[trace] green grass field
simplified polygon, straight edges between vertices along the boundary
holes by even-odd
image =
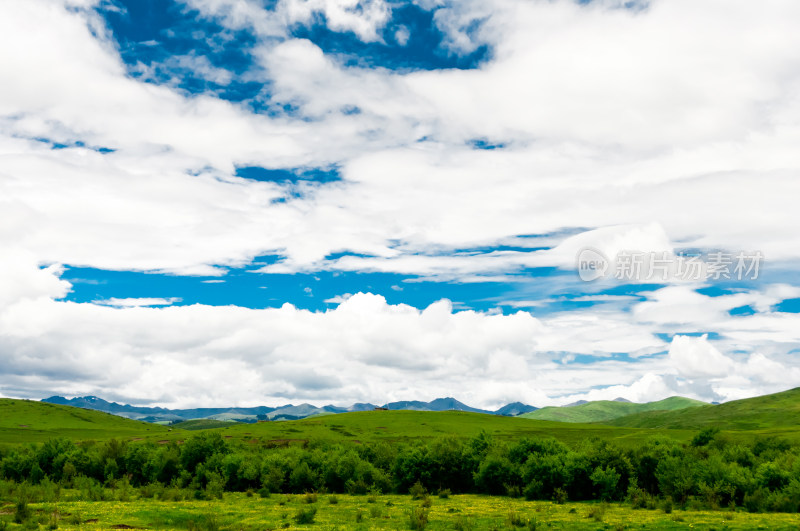
[[[232,425],[232,421],[225,421],[210,419],[193,419],[173,424],[171,427],[184,430],[202,430],[228,427]]]
[[[25,400],[0,399],[0,444],[43,442],[54,437],[65,437],[74,440],[106,440],[110,439],[167,441],[185,439],[200,430],[218,430],[226,439],[253,442],[272,441],[278,444],[300,443],[310,440],[364,442],[380,440],[392,442],[420,440],[449,436],[468,438],[485,431],[500,439],[514,440],[524,437],[552,437],[571,445],[595,437],[613,442],[621,447],[630,447],[654,437],[667,437],[680,441],[688,441],[704,426],[721,424],[729,437],[748,440],[765,435],[777,435],[793,440],[800,440],[800,430],[786,425],[793,415],[784,404],[800,397],[797,391],[787,397],[769,398],[758,404],[772,404],[774,408],[766,415],[762,407],[756,415],[736,403],[685,409],[680,411],[637,414],[599,424],[570,423],[454,411],[436,412],[396,410],[359,412],[313,417],[295,421],[267,422],[248,424],[205,420],[188,421],[169,427],[136,421],[96,411]],[[752,415],[760,419],[757,424],[749,420]],[[717,418],[717,410],[728,414]]]
[[[484,430],[498,439],[518,439],[522,437],[554,437],[568,444],[574,444],[592,437],[613,441],[622,446],[635,445],[655,435],[664,435],[683,441],[691,439],[696,431],[684,430],[654,430],[635,428],[622,428],[599,425],[558,423],[513,417],[505,417],[457,411],[433,412],[397,410],[358,412],[317,417],[293,421],[230,425],[220,430],[227,438],[249,440],[263,440],[289,443],[312,440],[368,442],[378,440],[394,442],[436,438],[445,436],[472,437]]]
[[[55,522],[59,529],[105,530],[110,529],[196,529],[265,530],[286,529],[327,531],[336,530],[388,530],[411,529],[411,511],[422,511],[422,501],[399,495],[359,496],[319,494],[313,503],[304,495],[274,495],[266,499],[239,493],[225,494],[223,500],[205,501],[163,501],[133,498],[129,501],[86,502],[73,499],[80,494],[75,491],[64,491],[59,502],[31,504],[32,520],[45,527]],[[660,510],[634,510],[622,504],[530,502],[520,499],[471,495],[456,495],[444,500],[431,495],[427,515],[429,531],[453,530],[549,529],[576,530],[634,529],[655,530],[780,530],[799,529],[800,514],[754,514],[738,511],[674,511],[668,514]],[[21,525],[11,524],[13,505],[0,506],[0,522],[5,522],[9,529],[23,529]],[[312,523],[298,523],[298,513],[315,511]]]
[[[641,404],[636,403],[613,401],[595,401],[580,405],[565,407],[546,407],[520,416],[524,418],[576,423],[589,423],[606,421],[637,413],[652,411],[672,411],[709,405],[703,402],[676,396],[659,401]]]
[[[184,437],[176,431],[163,426],[136,421],[97,411],[33,401],[8,399],[0,399],[0,444],[12,444],[34,442],[41,442],[58,437],[64,437],[74,440],[107,440],[112,438],[125,439],[172,439]]]

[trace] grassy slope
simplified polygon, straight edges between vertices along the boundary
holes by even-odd
[[[200,430],[222,428],[232,425],[232,421],[226,421],[202,418],[204,419],[194,419],[180,422],[172,425],[172,427],[187,430]]]
[[[747,399],[733,401],[718,405],[710,405],[678,411],[640,413],[608,421],[606,424],[625,427],[701,429],[707,427],[718,427],[725,430],[758,430],[775,432],[800,430],[800,387],[789,391]]]
[[[680,440],[688,440],[694,435],[695,431],[673,430],[666,432],[650,430],[619,428],[600,425],[568,424],[456,411],[430,412],[395,410],[346,413],[286,422],[271,422],[231,425],[220,430],[227,438],[247,440],[267,440],[283,442],[302,441],[310,439],[336,441],[367,441],[383,440],[391,442],[416,440],[448,436],[468,438],[478,434],[483,430],[500,439],[516,439],[522,437],[554,437],[568,444],[574,444],[592,437],[613,440],[622,445],[632,445],[656,435],[664,434]]]
[[[546,407],[520,416],[524,418],[565,422],[580,423],[601,422],[641,412],[664,410],[677,410],[708,405],[706,403],[682,397],[675,396],[659,401],[642,404],[613,401],[596,401],[576,406],[562,407]]]
[[[76,440],[123,438],[157,438],[167,439],[176,437],[176,432],[162,426],[136,421],[97,411],[33,401],[9,399],[0,399],[0,443],[41,442],[56,437],[65,437]]]

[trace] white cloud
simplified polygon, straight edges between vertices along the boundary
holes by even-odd
[[[329,29],[341,32],[350,31],[354,33],[364,42],[373,42],[381,40],[378,32],[390,18],[391,12],[390,5],[383,0],[280,0],[277,9],[287,20],[288,24],[297,23],[310,24],[314,22],[315,14],[323,15]]]
[[[486,19],[479,36],[495,47],[491,62],[477,70],[401,73],[343,66],[308,41],[266,39],[280,34],[275,17],[254,2],[196,0],[191,5],[233,27],[253,29],[262,39],[254,52],[265,69],[248,74],[269,84],[277,101],[297,104],[301,119],[263,116],[209,96],[189,97],[129,78],[106,31],[88,32],[101,22],[87,11],[68,12],[54,3],[30,0],[3,3],[0,74],[16,81],[0,86],[0,146],[4,152],[3,196],[11,199],[8,221],[30,227],[16,241],[46,262],[204,274],[216,265],[239,264],[267,251],[286,254],[283,270],[367,269],[465,279],[501,274],[528,265],[567,265],[574,242],[606,237],[603,232],[629,226],[631,232],[610,247],[635,244],[667,249],[674,245],[764,251],[768,264],[798,259],[797,212],[792,203],[797,190],[800,101],[795,97],[800,65],[798,34],[787,23],[797,4],[777,1],[758,7],[744,1],[721,6],[681,2],[662,3],[642,12],[551,2],[463,3],[464,20]],[[280,186],[232,179],[233,165],[298,166],[341,162],[344,181],[279,205],[271,202],[285,194]],[[598,230],[561,242],[552,252],[499,254],[489,257],[447,256],[455,247],[490,246],[520,234],[549,234],[574,226]],[[20,138],[42,137],[114,148],[119,151],[103,157],[86,149],[51,150]],[[469,151],[463,142],[476,138],[501,139],[510,147],[493,151]],[[323,257],[341,249],[379,257],[323,262]],[[311,4],[302,9],[347,10],[345,4]],[[749,193],[755,180],[763,194]],[[87,229],[87,219],[104,220]],[[685,37],[675,42],[676,27]],[[116,236],[103,232],[113,224]],[[361,113],[342,114],[356,106]]]
[[[669,351],[669,359],[680,375],[690,379],[726,376],[731,373],[734,367],[733,361],[724,355],[707,341],[707,335],[696,337],[676,335],[672,340]]]
[[[173,297],[171,298],[112,298],[105,300],[99,300],[93,301],[93,304],[104,306],[121,307],[141,307],[164,306],[168,306],[182,301],[182,298]]]
[[[407,398],[431,389],[488,404],[509,397],[540,402],[594,386],[618,385],[588,396],[654,397],[670,389],[710,399],[778,389],[797,381],[792,356],[800,341],[798,316],[773,312],[776,304],[799,293],[795,282],[712,298],[683,285],[656,290],[628,313],[610,305],[604,312],[582,309],[537,319],[524,312],[508,316],[455,311],[444,302],[421,311],[367,295],[353,296],[328,313],[195,306],[119,308],[56,302],[70,291],[56,264],[214,276],[271,251],[286,258],[266,271],[340,270],[397,272],[439,279],[482,280],[537,266],[571,267],[578,247],[592,244],[611,254],[625,246],[650,251],[689,247],[763,251],[768,265],[793,271],[800,256],[798,189],[800,123],[800,35],[795,28],[800,6],[795,0],[654,2],[647,10],[623,10],[615,0],[591,3],[515,1],[441,3],[435,22],[447,32],[447,48],[463,54],[489,43],[490,59],[478,69],[404,72],[346,66],[309,41],[288,38],[287,23],[310,23],[322,13],[331,28],[375,43],[388,20],[390,5],[381,1],[282,1],[276,15],[255,1],[191,0],[190,5],[236,29],[252,31],[258,40],[252,52],[258,65],[246,78],[269,86],[275,102],[296,105],[296,112],[269,116],[206,94],[192,96],[129,77],[111,36],[87,1],[9,0],[0,3],[0,78],[11,81],[0,84],[0,339],[11,386],[30,395],[42,390],[111,392],[173,403],[197,403],[197,381],[207,385],[216,403],[286,396],[345,401]],[[312,167],[339,164],[343,180],[289,197],[282,185],[235,178],[235,166]],[[540,235],[546,251],[455,252],[508,242],[523,234]],[[171,60],[225,84],[228,75],[190,56]],[[720,339],[676,339],[669,348],[655,333],[715,332]],[[115,149],[105,156],[85,146],[54,150],[39,139]],[[500,150],[472,150],[466,143],[479,138],[507,144]],[[584,367],[558,362],[579,354],[605,357]],[[746,304],[760,313],[732,318],[728,311]],[[609,357],[623,351],[640,360],[622,363]],[[325,257],[341,250],[360,254],[329,261]],[[694,356],[717,360],[712,372]]]

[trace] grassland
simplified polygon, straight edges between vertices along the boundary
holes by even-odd
[[[32,520],[46,526],[56,521],[59,529],[101,530],[126,528],[151,529],[218,529],[253,530],[288,529],[330,531],[335,530],[387,530],[412,529],[409,516],[413,510],[422,511],[422,500],[413,500],[411,496],[383,495],[379,496],[317,495],[316,499],[302,495],[274,495],[266,499],[239,493],[225,494],[223,500],[205,501],[163,501],[133,498],[129,501],[86,502],[72,499],[79,493],[64,491],[59,502],[31,504]],[[613,529],[677,530],[693,529],[704,530],[797,529],[800,524],[800,514],[752,514],[739,511],[692,511],[674,510],[670,515],[660,510],[634,510],[622,504],[530,502],[519,499],[472,495],[458,495],[443,499],[432,495],[427,511],[428,525],[424,528],[431,531],[460,529],[465,530],[538,529],[590,530]],[[5,522],[9,529],[22,529],[21,525],[11,524],[13,507],[8,504],[0,508],[0,522]],[[297,523],[300,511],[315,511],[312,523]]]
[[[596,425],[557,423],[513,417],[505,417],[457,411],[431,412],[398,410],[358,412],[309,418],[296,421],[230,425],[220,430],[227,438],[256,441],[299,442],[310,440],[369,442],[379,440],[394,442],[431,439],[446,436],[470,438],[484,431],[499,439],[518,439],[524,437],[554,437],[569,445],[594,437],[612,441],[621,446],[631,446],[642,442],[655,435],[665,435],[681,441],[689,440],[696,432],[688,430],[653,430],[637,428],[624,428]]]
[[[660,413],[638,414],[607,422],[632,425],[618,425],[570,423],[454,411],[435,412],[398,410],[358,412],[312,417],[303,420],[249,424],[203,420],[183,422],[171,427],[136,421],[96,411],[32,401],[0,399],[0,444],[42,442],[55,437],[64,437],[74,440],[106,440],[110,439],[167,441],[185,439],[200,430],[218,430],[226,439],[250,442],[273,442],[277,444],[301,443],[309,440],[355,442],[389,441],[396,442],[431,439],[446,436],[470,438],[484,431],[499,439],[513,440],[525,437],[553,437],[570,445],[595,437],[613,442],[622,447],[633,447],[653,437],[667,437],[680,441],[689,441],[702,427],[723,422],[714,415],[716,410],[725,406],[705,406],[672,412],[665,423]],[[778,435],[795,440],[800,439],[800,430],[789,426],[775,428],[775,424],[787,422],[782,412],[774,412],[779,421],[763,415],[758,426],[749,421],[728,422],[723,428],[730,428],[729,437],[747,440],[764,435]],[[749,415],[749,410],[735,407],[735,415]],[[764,403],[782,404],[787,401],[770,399]]]
[[[546,407],[520,416],[524,418],[574,423],[589,423],[606,421],[637,413],[652,411],[673,411],[709,405],[703,402],[676,396],[659,401],[642,404],[616,401],[594,401],[579,405],[566,407]]]
[[[171,439],[183,437],[175,431],[163,426],[136,421],[101,412],[34,401],[7,399],[0,399],[0,444],[11,444],[31,442],[42,442],[59,436],[75,440],[107,440],[112,438],[125,439]]]
[[[700,429],[708,427],[717,427],[723,430],[760,431],[789,436],[800,428],[800,388],[787,391],[748,399],[727,402],[719,405],[710,405],[683,410],[640,413],[608,421],[607,425],[638,428],[665,429]]]
[[[172,425],[173,428],[188,430],[201,430],[223,428],[233,425],[232,421],[226,421],[210,419],[204,419],[194,419],[180,422]]]

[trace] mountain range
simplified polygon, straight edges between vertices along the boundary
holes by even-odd
[[[328,405],[320,407],[305,403],[298,405],[289,404],[277,407],[260,406],[256,407],[205,408],[183,409],[170,409],[158,407],[146,407],[110,402],[95,396],[74,397],[70,399],[60,396],[50,396],[41,402],[71,406],[101,411],[136,420],[158,423],[176,423],[184,421],[200,419],[221,421],[252,422],[271,420],[294,420],[314,416],[379,409],[426,411],[444,411],[453,410],[507,416],[515,416],[533,411],[538,408],[518,402],[508,404],[495,411],[491,411],[473,408],[451,397],[435,399],[429,402],[419,401],[401,401],[388,403],[381,406],[369,403],[357,403],[347,407]]]
[[[52,396],[41,401],[47,403],[71,406],[106,412],[131,419],[162,424],[175,424],[188,421],[203,421],[202,427],[214,422],[234,422],[253,423],[260,421],[295,420],[310,417],[351,412],[368,411],[377,409],[423,411],[461,411],[511,417],[516,416],[533,419],[583,423],[590,422],[606,422],[637,413],[664,412],[706,406],[706,403],[682,397],[671,397],[660,401],[640,404],[620,398],[609,401],[580,401],[560,407],[539,408],[519,402],[510,403],[494,411],[473,408],[451,397],[435,399],[429,402],[415,400],[391,402],[380,406],[370,403],[356,403],[348,407],[328,405],[320,407],[305,403],[297,405],[289,404],[276,407],[261,406],[253,407],[174,409],[136,406],[107,401],[94,395],[68,399],[60,396]]]

